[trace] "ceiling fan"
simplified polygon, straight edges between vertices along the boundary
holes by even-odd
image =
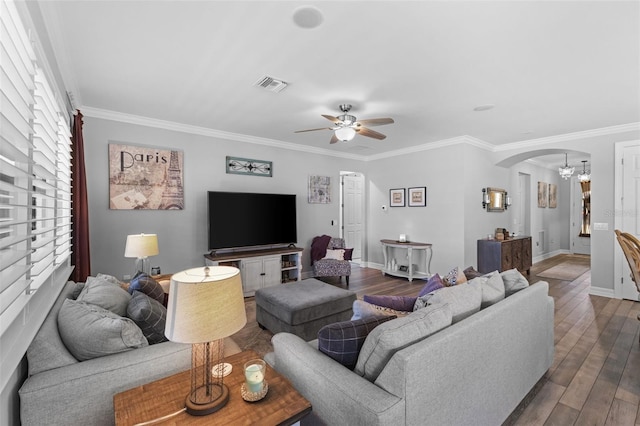
[[[343,114],[336,117],[329,115],[322,114],[323,117],[335,124],[333,127],[328,127],[309,129],[296,131],[293,133],[297,133],[321,130],[330,130],[334,131],[330,143],[333,144],[339,141],[351,141],[357,134],[381,140],[386,139],[386,135],[375,131],[368,128],[368,126],[377,126],[395,123],[392,118],[384,118],[366,119],[358,121],[355,116],[348,114],[353,105],[347,104],[341,104],[339,107]]]

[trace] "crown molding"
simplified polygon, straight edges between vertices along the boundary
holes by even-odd
[[[548,144],[554,144],[576,140],[622,133],[636,131],[640,131],[640,122],[635,122],[626,124],[607,127],[576,132],[529,140],[494,146],[494,152],[499,152],[519,149]]]
[[[495,146],[476,138],[466,135],[461,136],[423,144],[416,146],[400,149],[379,154],[372,155],[366,157],[365,161],[371,161],[376,160],[425,151],[461,144],[465,144],[470,145],[493,152]]]
[[[254,144],[322,155],[358,160],[363,161],[365,157],[353,154],[337,152],[326,149],[312,147],[270,139],[212,129],[203,127],[184,124],[141,116],[85,106],[80,109],[84,116],[108,120],[178,132]]]

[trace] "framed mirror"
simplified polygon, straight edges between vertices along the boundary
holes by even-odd
[[[490,212],[502,212],[505,210],[506,192],[504,189],[488,187],[486,188],[488,199],[486,209]]]

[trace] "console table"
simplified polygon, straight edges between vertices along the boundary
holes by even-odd
[[[240,387],[244,381],[243,364],[250,359],[260,358],[258,354],[249,350],[225,358],[225,362],[231,363],[233,367],[231,374],[223,379],[229,390],[229,402],[217,412],[204,416],[192,416],[181,410],[185,404],[185,399],[190,390],[190,371],[179,373],[114,395],[114,414],[116,426],[129,426],[177,413],[162,424],[181,425],[212,425],[265,424],[292,425],[312,411],[311,403],[297,392],[286,378],[267,365],[266,377],[269,387],[268,392],[264,399],[256,402],[247,402],[242,399]]]
[[[515,268],[521,271],[526,271],[529,276],[532,263],[532,238],[528,236],[509,237],[505,240],[487,239],[481,239],[477,241],[477,255],[478,271],[482,273],[488,273],[497,270],[500,272]]]
[[[401,242],[394,240],[383,239],[381,242],[383,250],[384,260],[384,266],[382,270],[383,275],[387,274],[400,277],[406,277],[410,282],[415,278],[429,278],[431,275],[430,270],[430,266],[432,255],[432,244],[428,243],[410,242]],[[414,258],[416,261],[420,258],[423,262],[416,264],[414,269]],[[397,269],[391,264],[396,261]],[[398,251],[399,257],[395,256]],[[398,262],[397,263],[397,259],[402,259]],[[420,252],[424,253],[420,256]],[[406,260],[407,264],[403,264]]]

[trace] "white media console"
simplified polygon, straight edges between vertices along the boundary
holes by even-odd
[[[283,247],[260,250],[249,250],[221,253],[210,253],[205,255],[205,266],[232,266],[240,269],[243,287],[243,292],[245,297],[253,296],[256,290],[281,284],[301,280],[302,270],[301,258],[303,249],[295,247]]]

